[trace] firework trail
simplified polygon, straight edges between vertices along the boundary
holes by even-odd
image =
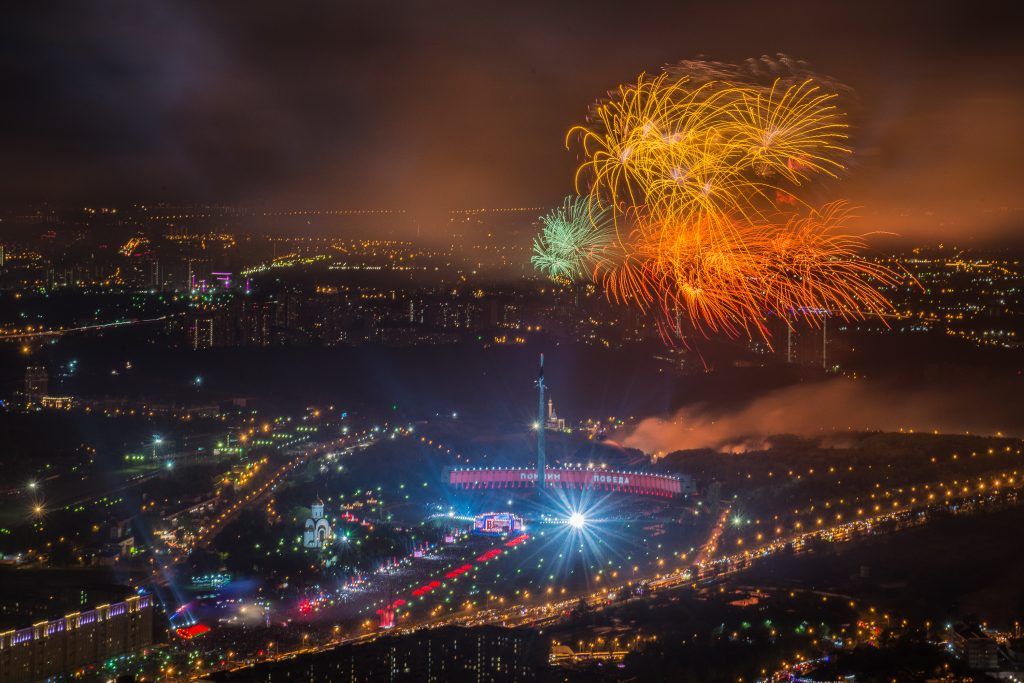
[[[549,276],[576,280],[589,275],[613,301],[661,313],[675,328],[682,317],[701,333],[720,332],[732,336],[768,336],[765,320],[771,314],[789,321],[802,317],[815,324],[828,314],[850,320],[886,315],[892,308],[876,287],[899,282],[901,275],[859,257],[865,241],[845,232],[852,213],[842,201],[815,207],[806,196],[815,179],[838,177],[848,154],[846,116],[840,105],[849,92],[834,82],[811,73],[801,62],[784,57],[749,61],[741,65],[693,61],[681,62],[617,88],[591,108],[587,123],[570,129],[566,145],[577,142],[582,158],[574,178],[580,195],[542,219],[545,228],[535,242],[533,264]]]

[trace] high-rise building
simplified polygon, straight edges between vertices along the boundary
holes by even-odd
[[[201,290],[205,291],[210,279],[211,264],[210,259],[202,258],[190,258],[187,262],[187,275],[188,287],[193,290]]]
[[[63,618],[0,634],[0,683],[18,683],[71,677],[74,671],[94,665],[98,666],[112,657],[130,653],[150,645],[153,640],[153,608],[151,595],[129,597],[125,602],[99,606],[92,610],[70,614]]]
[[[148,263],[148,285],[154,289],[159,290],[163,290],[164,278],[164,271],[159,260],[155,258]]]
[[[241,346],[256,346],[263,347],[271,345],[275,308],[272,302],[253,302],[244,304],[239,322],[241,329]]]
[[[558,416],[553,405],[553,400],[549,394],[547,405],[547,416],[545,422],[545,428],[551,431],[564,432],[566,429],[565,419]]]
[[[774,324],[770,324],[771,342],[776,352],[786,363],[812,367],[820,367],[827,371],[833,370],[829,359],[833,324],[826,316],[815,322],[800,319],[788,321],[776,318]]]
[[[24,390],[26,406],[32,406],[39,405],[43,396],[47,395],[48,391],[48,373],[45,367],[41,366],[30,366],[26,368],[25,377],[25,388]]]
[[[330,683],[336,681],[420,681],[436,683],[463,681],[478,683],[516,683],[539,680],[550,670],[547,660],[549,642],[535,631],[526,629],[511,629],[487,626],[471,628],[448,626],[395,637],[382,638],[367,644],[341,646],[313,654],[301,655],[287,661],[255,665],[249,668],[215,674],[210,678],[215,681],[245,681],[249,683],[299,681],[306,683]]]
[[[298,327],[302,302],[301,292],[295,290],[287,287],[285,290],[279,293],[277,305],[274,310],[274,325],[285,330],[293,330]]]
[[[213,317],[199,317],[192,320],[189,331],[190,343],[193,350],[207,349],[212,348],[215,344],[214,330],[215,322]]]

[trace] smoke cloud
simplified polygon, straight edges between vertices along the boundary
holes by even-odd
[[[912,388],[891,382],[853,381],[844,378],[783,388],[756,398],[738,410],[722,411],[703,405],[686,406],[670,417],[647,417],[620,438],[624,446],[636,448],[660,456],[678,450],[709,448],[725,452],[735,452],[765,448],[770,445],[772,436],[786,434],[834,438],[837,432],[878,431],[903,431],[986,434],[1021,434],[1020,416],[1013,413],[1014,401],[1002,398],[1013,395],[1012,386],[996,388],[991,384],[984,387],[924,386]]]

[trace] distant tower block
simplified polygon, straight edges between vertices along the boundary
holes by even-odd
[[[538,389],[538,412],[536,429],[537,433],[537,486],[538,490],[543,490],[546,485],[545,477],[546,469],[545,434],[546,429],[545,400],[544,357],[542,352],[540,358],[539,375],[537,383]]]
[[[547,404],[547,414],[545,424],[545,429],[553,431],[562,432],[566,431],[565,420],[566,419],[558,417],[549,393]]]
[[[40,404],[43,396],[47,395],[48,391],[48,373],[45,367],[41,366],[31,366],[26,368],[25,375],[25,389],[24,389],[26,405],[30,407]]]

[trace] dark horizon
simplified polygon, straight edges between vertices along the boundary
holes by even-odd
[[[653,3],[518,4],[514,10],[487,13],[467,4],[443,9],[420,2],[400,7],[316,3],[304,10],[279,11],[273,3],[247,3],[242,13],[235,6],[151,1],[107,6],[17,7],[0,30],[0,58],[10,105],[0,116],[0,170],[8,180],[0,196],[5,206],[47,201],[58,204],[123,205],[134,202],[257,204],[270,207],[403,208],[429,216],[454,207],[550,207],[571,191],[575,154],[562,145],[567,128],[584,120],[588,105],[609,89],[668,63],[698,57],[729,62],[783,52],[852,87],[860,100],[851,120],[853,149],[842,188],[830,190],[863,208],[864,230],[892,231],[911,238],[1000,237],[1017,232],[1022,217],[1018,193],[1024,101],[1016,76],[1024,65],[1014,10],[1004,3],[942,3],[923,6],[861,3],[855,9],[794,2],[771,6],[742,2],[723,7]]]

